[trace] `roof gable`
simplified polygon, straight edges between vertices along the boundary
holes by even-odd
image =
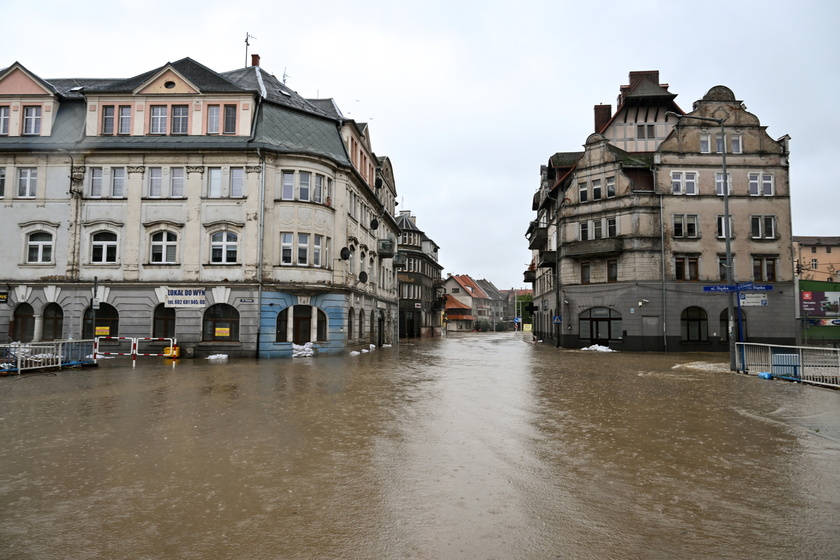
[[[167,67],[159,73],[135,90],[135,94],[151,95],[170,94],[195,94],[200,91],[197,87],[170,67]]]
[[[0,95],[55,95],[55,90],[49,84],[24,68],[23,66],[16,62],[11,66],[4,70],[0,75]]]

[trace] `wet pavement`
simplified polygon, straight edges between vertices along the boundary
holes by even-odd
[[[646,354],[573,351],[528,342],[516,333],[495,333],[411,341],[357,356],[261,361],[158,360],[102,360],[100,368],[0,378],[0,559],[379,559],[402,558],[423,559],[837,559],[840,550],[840,392],[730,373],[725,354]]]

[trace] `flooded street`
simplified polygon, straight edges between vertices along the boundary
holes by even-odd
[[[102,360],[100,368],[0,378],[0,558],[7,559],[607,559],[840,559],[840,392],[729,373],[725,354],[643,354],[573,351],[526,343],[519,334],[497,333],[412,341],[358,356],[253,361],[163,360]]]

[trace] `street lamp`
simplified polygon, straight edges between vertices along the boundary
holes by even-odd
[[[677,125],[684,118],[717,123],[721,128],[721,147],[724,217],[724,223],[723,228],[725,240],[726,264],[726,283],[729,288],[728,295],[728,325],[727,323],[730,358],[730,370],[736,370],[736,345],[734,323],[734,290],[734,275],[732,261],[729,202],[729,182],[727,172],[725,131],[724,126],[725,119],[687,115],[682,115],[669,111],[664,115],[677,117]]]

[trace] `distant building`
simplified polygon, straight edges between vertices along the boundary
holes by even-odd
[[[442,335],[442,318],[444,311],[443,289],[441,275],[442,267],[438,261],[439,246],[417,227],[416,218],[410,211],[400,211],[396,222],[401,232],[398,248],[398,271],[400,316],[399,321],[399,338],[432,337]]]
[[[7,287],[6,303],[0,306],[0,341],[91,337],[176,338],[185,355],[227,354],[232,356],[291,357],[293,344],[312,343],[319,352],[336,353],[354,347],[395,342],[397,331],[397,282],[392,261],[399,231],[394,217],[396,193],[390,162],[374,153],[367,124],[343,117],[333,100],[306,100],[260,67],[255,54],[249,67],[219,73],[187,57],[128,78],[98,80],[77,78],[44,80],[17,62],[0,71],[0,236],[13,242],[3,245],[0,282]]]
[[[840,237],[794,236],[793,241],[796,273],[801,280],[811,280],[831,282],[840,282]]]
[[[726,86],[715,86],[685,115],[656,71],[630,73],[630,84],[621,87],[615,114],[610,105],[595,105],[595,131],[585,141],[584,151],[555,153],[541,169],[541,183],[533,199],[534,220],[526,231],[534,258],[524,277],[534,285],[535,335],[569,348],[600,344],[632,350],[728,350],[730,327],[735,337],[741,328],[743,341],[793,344],[796,332],[787,135],[776,141]],[[728,305],[730,292],[703,289],[727,283],[726,232],[730,232],[733,281],[773,285],[763,304],[752,298],[741,308],[740,321],[729,322]],[[724,119],[725,136],[719,125],[691,117]],[[725,221],[724,188],[728,188],[729,224]],[[728,177],[722,177],[722,152],[726,151]]]
[[[475,322],[471,327],[476,329],[478,321],[492,321],[491,312],[491,301],[489,297],[475,281],[469,275],[452,275],[450,274],[444,283],[445,292],[447,296],[451,296],[455,300],[466,306],[471,310],[470,314]],[[447,318],[449,315],[449,304],[447,304]],[[449,324],[446,330],[453,330]]]

